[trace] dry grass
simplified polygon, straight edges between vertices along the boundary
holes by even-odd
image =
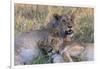
[[[72,7],[56,6],[49,6],[39,5],[23,4],[15,4],[15,32],[16,30],[15,35],[17,35],[19,31],[19,33],[26,32],[32,30],[38,30],[43,28],[49,23],[52,18],[52,14],[56,13],[59,14],[68,14],[69,12],[72,13],[74,12],[75,18],[74,23],[75,21],[75,34],[74,39],[78,41],[90,42],[94,42],[94,9],[92,8],[88,8]]]

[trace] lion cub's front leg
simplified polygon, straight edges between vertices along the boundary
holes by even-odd
[[[65,61],[70,62],[74,61],[72,57],[80,59],[79,61],[92,61],[93,60],[94,52],[94,48],[93,44],[89,44],[83,43],[85,44],[76,43],[72,43],[70,44],[65,46],[60,52],[65,60]]]

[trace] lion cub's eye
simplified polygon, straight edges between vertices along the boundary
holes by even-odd
[[[66,22],[63,18],[62,22]]]
[[[74,20],[72,19],[71,17],[70,21]]]

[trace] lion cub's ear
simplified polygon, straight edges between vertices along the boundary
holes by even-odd
[[[60,20],[61,16],[58,14],[53,14],[54,19],[56,20]]]

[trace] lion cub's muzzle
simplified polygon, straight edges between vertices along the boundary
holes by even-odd
[[[73,31],[71,28],[73,27],[71,26],[69,26],[69,30],[65,30],[64,33],[64,39],[67,35],[68,36],[72,37],[74,32]]]

